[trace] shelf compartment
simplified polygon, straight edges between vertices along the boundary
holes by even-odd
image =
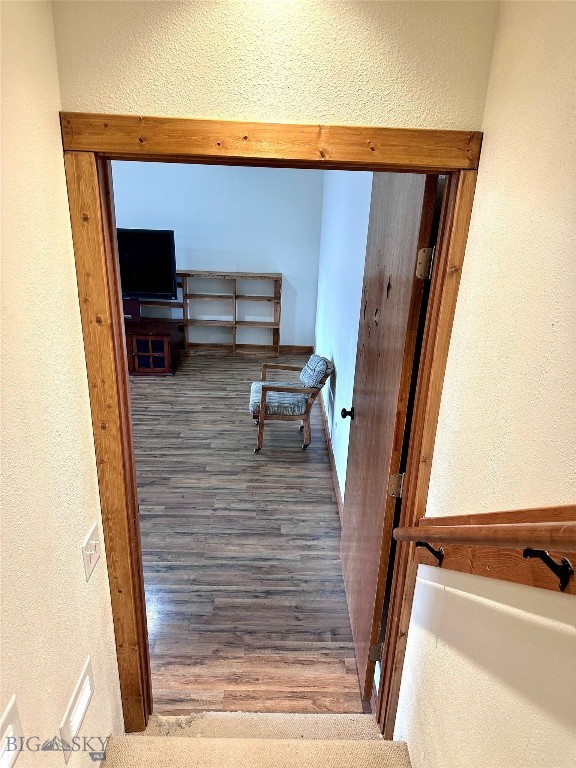
[[[234,294],[222,294],[200,293],[190,293],[185,295],[185,300],[230,300],[234,299]]]
[[[236,327],[261,328],[266,328],[275,329],[279,328],[279,322],[259,320],[257,321],[236,321]]]
[[[224,327],[228,327],[232,328],[235,324],[233,320],[216,320],[190,319],[183,323],[187,326],[201,326]]]
[[[280,299],[273,296],[255,295],[237,295],[236,298],[238,300],[248,301],[269,302],[275,302],[279,303]]]

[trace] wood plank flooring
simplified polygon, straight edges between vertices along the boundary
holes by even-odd
[[[225,356],[189,355],[174,378],[131,378],[131,394],[155,713],[184,714],[207,710],[233,711],[354,713],[362,711],[357,673],[339,555],[340,527],[319,403],[313,407],[311,448],[304,452],[297,422],[266,423],[263,452],[254,455],[256,429],[247,408],[250,382],[260,378],[260,359]],[[303,365],[307,357],[283,356],[280,361]],[[280,381],[293,375],[289,373],[273,377]]]

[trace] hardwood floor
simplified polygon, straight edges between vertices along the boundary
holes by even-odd
[[[131,394],[155,713],[186,714],[202,710],[351,713],[363,711],[339,556],[339,521],[319,403],[313,406],[311,448],[303,452],[297,422],[266,423],[263,452],[255,455],[256,429],[247,408],[250,382],[260,378],[261,360],[227,356],[186,356],[175,378],[131,379]],[[282,356],[282,362],[304,364],[307,356]]]

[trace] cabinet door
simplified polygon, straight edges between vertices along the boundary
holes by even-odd
[[[146,336],[134,336],[133,347],[133,355],[135,371],[141,374],[148,374],[150,375],[168,373],[170,369],[169,364],[169,346],[166,339],[162,337]]]

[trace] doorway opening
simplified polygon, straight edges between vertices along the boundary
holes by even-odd
[[[342,421],[339,410],[352,399],[361,294],[373,173],[115,161],[111,167],[127,354],[154,712],[158,714],[184,714],[208,710],[362,713],[363,708],[340,560],[340,519],[336,498],[343,498],[349,422]],[[251,383],[260,381],[263,363],[273,383],[298,381],[298,372],[283,370],[288,366],[303,370],[313,351],[337,363],[337,371],[311,410],[311,444],[304,452],[300,421],[266,425],[264,447],[254,455],[256,432],[247,406]],[[335,448],[339,463],[333,476],[330,461]]]
[[[407,216],[410,205],[429,197],[429,183],[409,184],[419,174],[448,175],[421,359],[402,512],[404,525],[423,514],[444,367],[473,194],[481,135],[464,132],[265,125],[63,113],[63,138],[88,374],[120,679],[126,730],[142,730],[151,709],[150,670],[147,642],[138,515],[122,309],[112,199],[111,160],[185,161],[222,164],[226,159],[235,164],[374,171],[393,175],[395,182],[379,188],[388,222],[417,221],[411,235],[420,245],[425,216]],[[354,493],[357,509],[380,516],[381,529],[377,537],[360,525],[346,525],[346,519],[358,521],[358,516],[342,515],[342,560],[354,643],[365,695],[371,677],[367,655],[381,618],[369,611],[379,605],[389,549],[386,542],[392,520],[374,494],[362,505],[362,495]],[[384,233],[393,245],[406,226],[377,226],[369,291],[364,279],[359,337],[397,336],[373,332],[376,327],[402,327],[395,320],[412,304],[414,272],[396,257],[392,270],[378,268],[378,258],[390,249],[378,247]],[[378,719],[385,728],[394,711],[405,633],[397,631],[408,615],[412,580],[411,551],[402,548],[394,566],[391,609],[383,652],[382,678],[378,698]],[[350,445],[357,445],[369,412],[364,391],[354,384],[354,398],[359,392],[362,405],[350,431]],[[346,506],[350,482],[357,484],[366,467],[346,475]],[[365,559],[368,551],[371,567],[356,570],[357,554]],[[404,357],[394,369],[397,380],[406,369]],[[379,537],[383,546],[363,548],[362,535],[372,544]],[[381,359],[382,350],[374,357],[365,354],[365,361]],[[394,418],[394,437],[400,420]],[[379,279],[387,271],[388,280]]]
[[[235,166],[115,161],[112,166],[117,248],[124,312],[154,713],[186,715],[203,710],[321,713],[358,713],[370,710],[374,623],[380,597],[361,571],[376,572],[381,551],[393,553],[388,520],[395,507],[380,479],[396,468],[395,448],[411,418],[431,267],[423,272],[419,261],[434,245],[441,201],[438,176]],[[295,388],[311,364],[326,367],[307,395]],[[264,447],[257,407],[271,418]],[[258,430],[257,448],[247,402],[249,392],[251,413]],[[260,404],[263,384],[275,387]]]

